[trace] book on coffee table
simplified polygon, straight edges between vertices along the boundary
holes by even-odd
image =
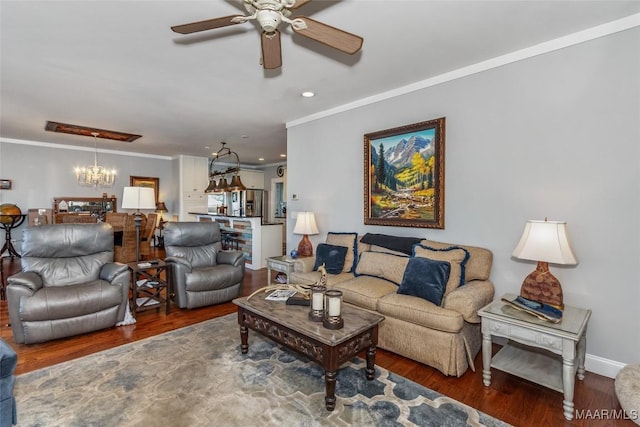
[[[272,292],[264,299],[271,301],[285,301],[289,298],[295,295],[298,292],[295,290],[276,290]]]

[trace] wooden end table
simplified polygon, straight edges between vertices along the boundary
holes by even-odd
[[[165,303],[165,314],[170,314],[170,301],[174,296],[171,275],[171,266],[162,260],[156,260],[149,265],[145,265],[145,261],[139,262],[132,262],[127,264],[132,273],[130,286],[131,290],[131,297],[130,304],[132,312],[135,318],[135,313],[160,307],[160,304]],[[161,276],[164,272],[164,278]],[[162,294],[164,290],[164,297]]]
[[[238,307],[238,322],[240,326],[241,344],[241,352],[245,355],[248,351],[248,329],[251,329],[283,345],[308,357],[322,366],[325,371],[325,406],[327,410],[334,411],[336,403],[335,391],[337,370],[340,366],[362,351],[366,349],[366,378],[373,381],[375,374],[375,357],[378,338],[378,325],[385,317],[352,306],[344,305],[342,312],[345,327],[338,330],[330,330],[323,327],[321,323],[308,320],[309,307],[292,305],[287,305],[283,302],[269,301],[262,295],[256,295],[249,300],[245,297],[232,300]]]
[[[267,263],[267,285],[271,285],[271,271],[273,270],[284,273],[286,274],[287,278],[286,284],[290,284],[289,279],[290,275],[294,270],[295,260],[286,256],[278,256],[274,257],[269,257],[266,259]]]
[[[515,308],[500,300],[496,300],[477,312],[481,318],[482,338],[483,384],[490,387],[492,367],[558,391],[564,394],[563,407],[565,419],[570,420],[574,419],[574,390],[576,373],[579,380],[583,380],[585,371],[586,337],[587,325],[591,314],[591,310],[565,306],[562,321],[558,323],[547,322]],[[508,338],[510,340],[492,359],[492,336]]]

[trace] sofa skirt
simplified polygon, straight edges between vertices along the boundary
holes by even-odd
[[[460,332],[456,333],[447,332],[431,329],[398,319],[386,317],[379,327],[379,336],[378,347],[395,353],[435,368],[446,375],[460,377],[470,366],[475,372],[474,359],[481,348],[481,337],[480,324],[473,324],[466,322]]]

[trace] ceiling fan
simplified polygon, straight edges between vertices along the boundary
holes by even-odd
[[[262,53],[262,64],[265,69],[272,69],[279,68],[282,64],[281,54],[280,31],[276,28],[283,22],[290,24],[293,31],[303,36],[319,42],[348,54],[353,54],[361,49],[363,42],[363,38],[304,16],[290,18],[292,11],[306,4],[312,0],[243,0],[244,5],[250,16],[234,15],[180,25],[170,27],[173,31],[182,34],[189,34],[242,23],[252,20],[257,20],[263,30],[261,35]]]

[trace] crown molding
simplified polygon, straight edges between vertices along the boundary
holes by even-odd
[[[287,122],[285,128],[291,128],[309,122],[399,96],[462,78],[513,63],[562,49],[640,26],[640,14],[634,14],[620,19],[532,46],[433,77],[371,96],[327,110]]]
[[[0,143],[6,143],[22,145],[36,146],[59,149],[65,149],[79,151],[95,152],[96,150],[94,147],[83,147],[63,144],[59,144],[37,141],[24,140],[0,137]],[[172,157],[140,153],[127,152],[119,150],[97,149],[98,153],[103,153],[112,154],[135,157],[152,158],[164,160],[172,160]]]

